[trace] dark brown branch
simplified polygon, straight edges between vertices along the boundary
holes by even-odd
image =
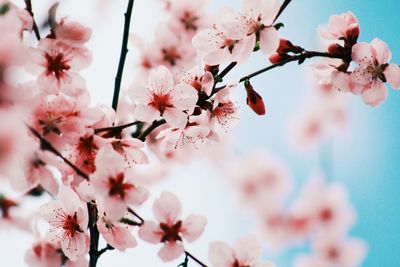
[[[243,82],[259,75],[268,71],[285,65],[288,63],[298,61],[300,65],[302,63],[307,59],[315,57],[335,58],[340,59],[346,60],[346,57],[342,55],[336,55],[324,52],[308,51],[304,51],[304,52],[298,55],[293,56],[287,59],[281,61],[277,63],[264,68],[252,73],[245,76],[241,78],[239,82]],[[214,90],[214,94],[223,89],[227,86],[225,85],[220,87],[219,87]]]
[[[152,123],[138,138],[139,139],[143,141],[145,141],[146,137],[155,129],[160,126],[166,123],[165,119],[160,119],[162,120],[157,120]]]
[[[135,121],[130,123],[129,123],[117,126],[116,126],[101,128],[94,129],[94,133],[97,134],[101,132],[110,131],[120,131],[124,129],[138,124],[142,122],[138,121]]]
[[[276,21],[287,7],[291,2],[293,0],[285,0],[282,4],[272,24]]]
[[[223,69],[219,75],[218,73],[218,77],[222,79],[223,78],[237,65],[237,62],[234,62],[230,63],[224,70]]]
[[[98,251],[98,257],[99,257],[104,253],[109,250],[114,250],[114,247],[110,246],[112,245],[107,244],[107,246],[102,249]]]
[[[121,51],[118,68],[117,73],[115,79],[114,93],[112,103],[112,107],[115,111],[117,110],[119,97],[121,86],[122,79],[125,62],[128,51],[127,47],[128,43],[130,28],[131,17],[133,8],[134,0],[129,0],[127,8],[125,15],[125,19],[123,37]]]
[[[128,212],[135,216],[138,220],[139,218],[140,223],[139,221],[138,226],[140,226],[144,224],[144,219],[139,215],[132,209],[128,207]]]
[[[30,131],[39,139],[41,144],[41,148],[50,152],[58,156],[70,167],[79,175],[88,181],[89,177],[89,176],[79,168],[70,161],[63,156],[59,151],[34,128],[29,126]]]
[[[36,37],[38,41],[41,39],[40,32],[35,20],[34,15],[32,8],[31,0],[25,0],[26,9],[31,16],[33,21],[33,27],[32,27]]]
[[[207,267],[207,265],[202,262],[190,253],[189,252],[185,250],[185,252],[186,256],[190,258],[200,265],[200,266],[205,267]]]

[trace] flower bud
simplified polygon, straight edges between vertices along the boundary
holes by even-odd
[[[263,101],[261,96],[255,91],[250,83],[250,81],[245,81],[245,88],[247,93],[247,97],[246,101],[248,106],[257,114],[260,115],[265,115],[266,111],[265,109],[265,105]]]

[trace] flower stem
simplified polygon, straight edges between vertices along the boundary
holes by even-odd
[[[40,34],[39,29],[34,18],[34,14],[32,8],[31,0],[25,0],[26,9],[31,16],[33,21],[33,27],[32,27],[38,42],[41,38]]]

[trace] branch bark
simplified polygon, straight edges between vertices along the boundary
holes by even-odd
[[[121,86],[122,79],[124,68],[126,57],[128,52],[128,48],[127,48],[129,36],[130,29],[130,25],[132,13],[133,8],[134,0],[129,0],[125,16],[124,30],[121,50],[119,63],[117,73],[115,79],[114,93],[112,103],[112,108],[116,111],[118,106],[118,102]]]

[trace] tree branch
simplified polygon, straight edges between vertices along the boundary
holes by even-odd
[[[245,76],[240,79],[239,82],[243,82],[252,78],[268,71],[285,65],[291,62],[298,61],[300,65],[302,63],[307,59],[315,57],[318,57],[333,58],[346,60],[346,57],[342,55],[336,55],[324,52],[308,51],[304,51],[304,52],[298,55],[293,56],[287,59],[281,61],[277,63],[264,68],[252,73]],[[219,87],[214,90],[214,94],[223,89],[227,86],[225,85],[220,87]]]
[[[272,24],[276,21],[286,8],[291,2],[293,0],[285,0],[282,4],[275,18],[272,23]]]
[[[185,252],[186,256],[190,258],[200,265],[200,266],[205,267],[207,267],[207,265],[202,262],[190,253],[189,252],[185,250]]]
[[[138,121],[135,121],[130,123],[129,123],[117,126],[116,126],[101,128],[94,129],[94,133],[97,134],[101,132],[110,131],[120,131],[124,129],[138,124],[142,122]]]
[[[41,148],[50,152],[58,156],[70,167],[80,176],[87,180],[89,179],[89,176],[79,168],[70,161],[63,156],[53,145],[40,134],[37,130],[32,127],[28,126],[29,130],[40,140],[41,144]]]
[[[32,8],[31,0],[25,0],[26,9],[31,16],[33,21],[33,27],[32,27],[38,42],[41,38],[40,34],[39,29],[34,18],[34,14]]]
[[[152,123],[138,138],[139,139],[143,141],[145,141],[146,137],[155,129],[160,126],[166,123],[165,119],[160,119],[162,120],[157,120]]]
[[[116,112],[118,105],[119,94],[120,92],[122,79],[125,62],[128,51],[127,47],[130,29],[130,24],[132,12],[133,8],[134,0],[129,0],[125,16],[124,30],[121,51],[120,58],[117,73],[115,79],[114,93],[112,103],[112,107]]]

